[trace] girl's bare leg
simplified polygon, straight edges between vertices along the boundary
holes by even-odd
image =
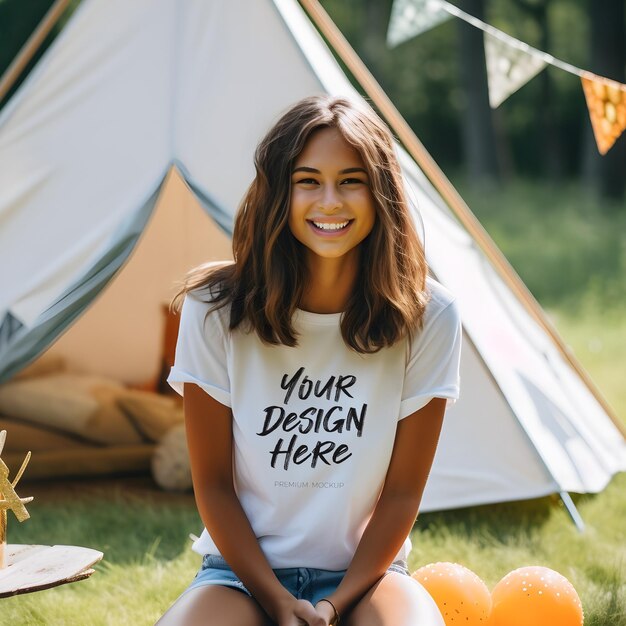
[[[347,616],[346,626],[445,626],[444,621],[434,601],[421,584],[410,577],[394,572],[390,572],[374,585]]]
[[[157,623],[158,626],[271,626],[269,619],[258,603],[244,593],[234,589],[219,585],[208,585],[193,589],[187,592],[176,601]]]

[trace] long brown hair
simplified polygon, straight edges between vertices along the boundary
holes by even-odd
[[[191,271],[171,305],[177,310],[188,291],[201,290],[214,305],[210,311],[231,304],[229,330],[234,330],[243,322],[266,343],[297,346],[297,334],[292,325],[292,317],[302,298],[307,277],[303,246],[292,234],[288,225],[293,164],[313,131],[323,127],[335,127],[348,143],[359,151],[366,166],[378,216],[373,229],[361,244],[360,265],[354,289],[341,319],[341,332],[346,345],[361,353],[373,353],[420,329],[428,297],[425,288],[427,269],[424,251],[416,231],[404,190],[400,167],[394,152],[392,137],[387,127],[371,108],[340,97],[315,96],[303,99],[289,109],[270,130],[257,147],[254,158],[256,174],[241,203],[236,217],[232,242],[235,264],[201,267]]]

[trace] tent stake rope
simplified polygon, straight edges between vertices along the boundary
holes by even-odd
[[[50,8],[36,29],[31,35],[9,67],[7,69],[0,80],[0,102],[13,85],[25,67],[39,48],[45,38],[58,21],[68,5],[70,0],[56,0],[52,7]]]
[[[553,325],[548,319],[537,301],[462,198],[458,192],[431,156],[360,58],[317,0],[299,0],[311,20],[355,78],[364,91],[376,106],[407,150],[443,198],[462,224],[475,240],[503,280],[523,304],[530,315],[549,335],[565,359],[578,374],[624,438],[626,438],[626,429],[598,388],[561,338]]]

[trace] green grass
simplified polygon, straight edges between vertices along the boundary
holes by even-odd
[[[21,491],[35,496],[35,500],[29,507],[31,519],[21,525],[10,518],[9,543],[31,543],[80,545],[100,550],[105,556],[90,579],[53,589],[3,600],[0,615],[0,624],[29,625],[108,625],[153,624],[190,581],[199,565],[199,556],[191,552],[188,532],[199,532],[200,522],[191,494],[173,499],[161,493],[146,479],[134,479],[123,481],[96,481],[90,485],[71,484],[68,492],[63,485],[40,484],[34,485],[23,484]]]
[[[37,496],[30,508],[32,519],[21,525],[10,518],[9,541],[16,543],[61,543],[90,546],[106,553],[91,579],[70,585],[0,601],[0,623],[19,626],[44,625],[124,626],[153,624],[192,579],[201,559],[190,551],[189,532],[199,533],[200,523],[191,496],[170,497],[152,489],[147,478],[122,481],[100,481],[87,484],[23,485],[21,494]],[[562,335],[620,417],[626,421],[626,207],[603,207],[572,185],[557,188],[517,182],[504,189],[487,193],[461,185],[461,192],[547,311]],[[577,589],[585,610],[585,626],[626,626],[626,474],[619,474],[601,494],[573,497],[588,527],[584,534],[578,533],[557,497],[421,515],[414,529],[410,569],[435,561],[455,561],[473,570],[492,588],[507,572],[525,565],[544,565],[563,573]]]
[[[148,490],[148,478],[106,482],[97,488],[72,489],[69,497],[64,497],[63,485],[24,485],[22,491],[37,497],[30,507],[32,519],[22,524],[10,519],[9,542],[83,545],[102,550],[106,555],[90,579],[37,593],[2,600],[0,623],[21,625],[147,626],[153,624],[190,581],[199,565],[199,557],[190,551],[189,532],[199,532],[200,524],[191,496],[180,496],[173,501],[159,492]],[[459,562],[477,573],[490,588],[509,571],[525,565],[543,565],[559,571],[571,581],[580,595],[586,614],[586,625],[622,626],[626,624],[626,528],[623,522],[626,517],[625,474],[616,477],[602,494],[575,498],[588,527],[584,534],[579,534],[557,499],[549,498],[420,515],[412,536],[414,547],[409,564],[412,571],[424,564],[437,561]]]
[[[458,562],[478,573],[490,589],[509,571],[527,565],[542,565],[556,570],[568,578],[580,595],[586,615],[585,624],[626,625],[625,544],[626,533],[623,522],[626,514],[626,499],[624,495],[626,475],[616,477],[601,495],[576,498],[576,504],[587,525],[587,531],[581,535],[575,528],[559,499],[553,498],[483,507],[425,515],[418,520],[413,538],[414,547],[411,564],[414,567],[437,560]]]
[[[598,310],[591,310],[579,317],[555,309],[549,310],[550,317],[564,339],[622,422],[626,425],[626,306],[621,316],[615,310],[608,314]]]

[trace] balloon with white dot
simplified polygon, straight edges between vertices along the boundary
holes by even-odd
[[[579,596],[570,582],[561,574],[548,568],[539,566],[529,566],[514,570],[505,576],[492,590],[492,612],[490,626],[572,626],[582,626],[584,621],[583,610]]]
[[[445,562],[439,562],[424,566],[412,574],[413,578],[423,585],[437,605],[447,626],[487,626],[491,609],[491,597],[488,589],[483,581],[473,572],[460,564]]]

